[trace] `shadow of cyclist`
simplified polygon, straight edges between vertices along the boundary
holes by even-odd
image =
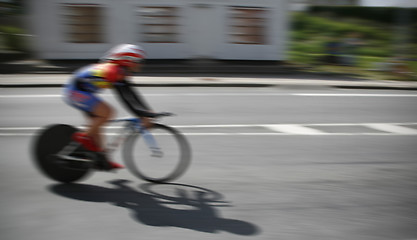
[[[109,182],[116,187],[111,188],[82,184],[57,184],[49,187],[50,191],[61,196],[83,201],[96,202],[108,202],[117,206],[132,210],[134,219],[146,225],[164,227],[168,226],[189,229],[202,232],[213,233],[224,231],[240,235],[254,235],[260,232],[259,228],[255,225],[244,221],[232,219],[222,218],[217,208],[222,207],[231,206],[222,200],[223,196],[219,193],[208,189],[194,186],[179,184],[165,184],[161,185],[151,184],[144,184],[140,185],[140,191],[128,186],[129,181],[125,180],[117,180]],[[169,190],[170,194],[161,194],[155,189],[161,186]]]

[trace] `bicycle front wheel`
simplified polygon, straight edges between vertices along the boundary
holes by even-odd
[[[159,149],[156,151],[150,148],[147,142],[151,141],[147,137],[137,133],[130,135],[125,142],[123,150],[123,158],[127,167],[132,174],[141,179],[151,182],[160,183],[173,181],[182,175],[187,169],[191,160],[191,149],[185,137],[180,132],[173,128],[162,124],[154,124],[153,128],[149,129],[151,136],[147,136],[152,138],[152,137]]]

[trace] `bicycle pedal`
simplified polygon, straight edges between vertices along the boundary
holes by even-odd
[[[106,156],[106,155],[101,152],[95,152],[93,157],[94,161],[93,168],[99,171],[112,171],[116,169],[117,168],[114,168],[108,160]]]

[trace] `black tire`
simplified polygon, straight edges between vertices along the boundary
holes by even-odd
[[[137,177],[144,180],[155,183],[161,183],[173,181],[182,175],[186,171],[190,164],[191,160],[191,149],[185,137],[180,132],[173,128],[162,124],[154,124],[153,128],[149,130],[152,134],[158,145],[164,153],[164,157],[151,157],[151,152],[144,141],[139,141],[143,138],[140,134],[136,133],[129,136],[126,141],[123,148],[123,159],[130,172]]]
[[[46,127],[38,136],[34,141],[33,150],[34,162],[43,174],[51,179],[59,182],[68,183],[78,181],[84,178],[89,172],[89,168],[70,169],[58,164],[59,160],[56,156],[57,153],[70,143],[72,134],[78,130],[72,126],[61,124],[57,124]]]

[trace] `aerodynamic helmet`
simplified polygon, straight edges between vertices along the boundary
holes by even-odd
[[[120,65],[129,67],[137,63],[140,63],[144,58],[145,60],[145,51],[140,46],[131,44],[121,44],[116,46],[111,49],[101,58],[101,62],[112,62]]]

